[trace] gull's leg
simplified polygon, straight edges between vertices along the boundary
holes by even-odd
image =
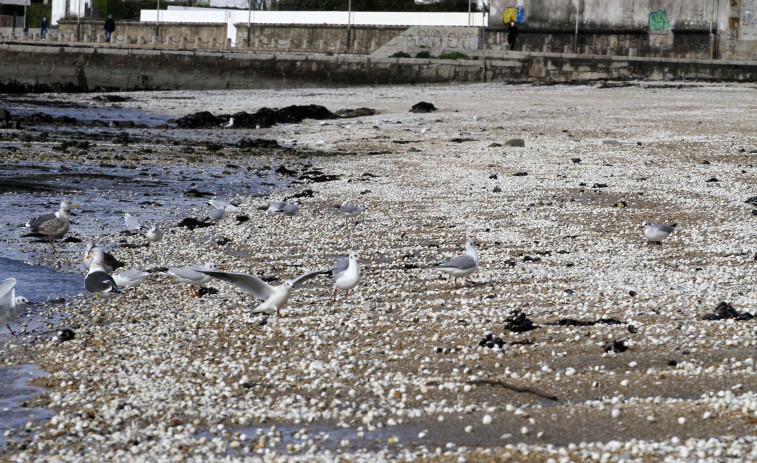
[[[332,302],[336,302],[337,300],[336,301],[337,290],[338,290],[336,286],[335,286],[333,295]]]
[[[280,312],[278,307],[276,307],[276,312],[279,318],[284,318],[284,317]]]
[[[349,290],[346,290],[345,298],[345,302],[347,300],[349,292]]]
[[[16,337],[15,331],[14,333],[13,331],[9,325],[10,324],[6,324],[6,325],[8,329],[14,338],[15,337]]]

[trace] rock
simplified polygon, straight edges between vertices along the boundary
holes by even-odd
[[[454,138],[449,140],[451,141],[449,142],[460,143],[472,141],[476,141],[474,139],[470,138]]]
[[[252,114],[245,112],[241,112],[230,115],[223,115],[215,116],[207,111],[190,114],[177,120],[177,126],[181,128],[204,128],[219,127],[233,117],[235,127],[242,128],[266,128],[277,124],[292,123],[298,123],[305,119],[323,120],[336,119],[340,117],[322,106],[316,105],[294,105],[279,109],[272,109],[264,107]]]
[[[502,191],[501,187],[498,185],[494,187],[492,191],[494,193],[498,193]]]
[[[538,326],[534,325],[532,320],[529,319],[525,313],[518,310],[513,310],[505,320],[504,330],[520,333],[530,331],[538,328]]]
[[[525,147],[525,139],[515,138],[514,139],[510,139],[505,142],[505,145],[511,147]]]
[[[517,177],[521,176],[527,176],[528,174],[528,172],[523,171],[521,172],[517,172],[512,175]]]
[[[240,140],[238,144],[239,148],[269,148],[267,149],[277,148],[281,145],[275,140],[266,139],[258,138],[251,139],[245,137]]]
[[[613,205],[613,207],[620,208],[625,208],[627,207],[627,203],[624,201],[619,201]]]
[[[377,114],[377,111],[374,109],[362,107],[361,108],[351,109],[341,109],[335,112],[335,114],[343,118],[354,118],[358,117],[371,116]]]
[[[495,148],[504,146],[502,144],[498,143],[494,142],[496,143],[492,143],[487,147],[491,148]]]
[[[755,206],[757,206],[757,196],[752,196],[754,197],[751,197],[746,200],[745,199],[745,203]]]
[[[68,328],[64,328],[60,330],[59,330],[56,335],[56,339],[60,342],[64,342],[72,340],[75,338],[76,334],[74,331]]]
[[[741,321],[751,320],[755,316],[748,312],[739,312],[733,308],[732,304],[725,302],[720,302],[713,313],[705,314],[702,318],[702,320],[710,321],[728,319],[733,319]]]
[[[591,188],[593,189],[597,189],[606,188],[608,187],[608,185],[603,183],[594,183]]]
[[[579,158],[571,158],[571,161],[575,164],[579,164],[582,160]]]
[[[212,226],[213,224],[212,222],[208,222],[202,221],[192,217],[189,217],[184,219],[176,225],[179,227],[185,227],[190,230],[194,230],[196,228],[204,228]]]
[[[200,191],[193,188],[184,193],[185,198],[186,197],[202,197],[211,196],[215,195],[213,193],[205,192]]]
[[[603,140],[602,144],[605,145],[620,145],[620,142],[616,140],[612,139],[605,139],[607,140]]]
[[[615,340],[609,341],[602,347],[605,352],[609,352],[611,351],[616,353],[620,353],[624,352],[628,350],[628,348],[623,340]]]
[[[719,182],[719,179],[718,179],[714,177],[711,178],[707,180],[705,181],[709,183]]]
[[[409,112],[418,113],[426,113],[434,111],[438,110],[437,109],[432,103],[424,102],[419,102],[413,106]]]
[[[114,95],[106,94],[104,95],[99,95],[92,98],[92,100],[101,102],[116,103],[134,100],[130,97],[126,97],[119,95]]]
[[[109,125],[110,127],[121,128],[131,128],[135,127],[135,125],[133,121],[125,120],[122,120],[118,121],[111,121]]]

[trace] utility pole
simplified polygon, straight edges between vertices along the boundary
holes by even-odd
[[[155,34],[157,39],[159,40],[159,30],[160,14],[159,16],[160,10],[160,0],[157,0],[156,19],[156,29]]]
[[[486,3],[482,0],[482,50],[483,68],[483,72],[482,79],[485,83],[487,79],[486,76],[487,69],[486,54],[486,37],[485,33],[486,29]]]
[[[250,48],[251,46],[250,42],[251,38],[251,23],[252,1],[254,0],[248,0],[248,17],[247,38],[247,47]]]
[[[574,46],[574,52],[578,54],[578,34],[579,18],[580,4],[580,0],[575,0],[576,8],[576,20],[575,25]]]
[[[347,32],[347,51],[348,53],[350,48],[351,32],[351,0],[348,0],[348,11]]]

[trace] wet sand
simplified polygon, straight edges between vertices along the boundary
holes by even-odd
[[[57,413],[52,422],[37,423],[38,433],[3,450],[9,459],[203,459],[224,457],[314,460],[503,460],[648,460],[700,458],[755,458],[755,320],[701,320],[724,300],[740,312],[756,313],[753,206],[743,202],[757,193],[754,183],[756,147],[754,86],[638,83],[619,87],[502,85],[225,92],[135,93],[121,106],[176,117],[202,110],[225,114],[293,104],[322,104],[331,110],[370,106],[380,114],[355,119],[282,125],[266,129],[128,129],[134,142],[119,147],[95,145],[86,152],[52,152],[48,143],[23,143],[11,155],[55,164],[95,156],[99,161],[138,165],[275,167],[339,176],[328,182],[294,181],[289,190],[264,197],[235,195],[250,220],[228,218],[212,228],[187,230],[164,223],[170,234],[146,256],[144,248],[117,248],[123,237],[113,231],[96,237],[132,268],[182,266],[210,261],[281,282],[305,271],[324,268],[354,249],[365,257],[361,284],[333,304],[329,282],[317,279],[296,290],[279,318],[250,315],[253,299],[217,280],[206,284],[220,292],[197,300],[167,276],[155,274],[135,298],[115,298],[94,315],[89,297],[77,295],[64,304],[38,310],[65,313],[78,336],[72,341],[12,339],[0,355],[3,365],[36,364],[51,375],[35,381],[49,391],[39,400]],[[481,264],[471,283],[461,285],[429,268],[435,261],[461,254],[466,236],[477,239]],[[268,204],[305,191],[300,214],[280,219],[263,215]],[[640,225],[644,220],[679,224],[661,246],[646,244]],[[82,252],[73,242],[53,257],[41,243],[34,260],[72,265]],[[554,394],[558,401],[497,387],[466,384],[479,379],[501,380]],[[242,137],[274,138],[287,149],[249,152],[236,146]],[[513,310],[521,310],[539,328],[522,334],[503,328]],[[331,206],[344,203],[368,206],[355,223],[335,216]],[[439,110],[425,115],[407,112],[418,101],[432,102]],[[619,322],[579,326],[548,325],[564,319]],[[506,342],[503,349],[478,345],[490,333]],[[603,349],[618,340],[629,349],[615,354]],[[200,148],[208,140],[223,146],[221,150]],[[506,146],[508,139],[523,139],[525,147]],[[208,210],[197,206],[185,213],[196,217]]]

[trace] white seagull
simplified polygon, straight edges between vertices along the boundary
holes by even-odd
[[[201,285],[210,281],[211,277],[204,273],[217,270],[219,268],[215,263],[209,262],[202,265],[197,265],[178,268],[170,268],[167,272],[181,282],[189,284],[190,293],[191,293],[193,297],[202,297],[194,290],[194,285]]]
[[[208,214],[208,215],[207,219],[211,221],[212,222],[217,223],[221,221],[224,217],[227,211],[223,208],[213,208]]]
[[[208,203],[215,208],[224,209],[226,213],[240,213],[244,211],[238,206],[228,202],[216,199],[208,200]]]
[[[266,215],[283,215],[292,216],[296,215],[299,210],[299,204],[295,203],[288,203],[285,201],[278,201],[270,205],[266,212]]]
[[[268,314],[275,313],[282,318],[280,311],[290,296],[292,289],[297,288],[308,279],[329,271],[318,271],[306,273],[290,280],[286,280],[283,284],[276,286],[272,286],[255,276],[241,273],[218,272],[212,271],[203,271],[202,273],[229,283],[237,287],[259,299],[263,302],[253,309],[252,313],[264,313]]]
[[[644,231],[644,235],[649,243],[656,243],[661,245],[663,240],[669,236],[674,231],[677,224],[675,223],[671,225],[657,224],[653,224],[648,221],[643,221],[642,226]]]
[[[128,289],[133,289],[133,293],[136,293],[136,287],[144,283],[149,275],[149,273],[143,270],[136,270],[132,269],[123,271],[117,274],[112,275],[112,277],[118,287],[125,290],[124,295],[128,295]]]
[[[84,282],[86,290],[95,296],[94,305],[94,311],[98,311],[97,304],[97,296],[109,297],[111,295],[120,293],[119,289],[112,276],[105,271],[104,266],[104,255],[102,250],[97,247],[92,247],[90,254],[87,258],[91,258],[91,262],[88,273],[85,277]]]
[[[455,287],[458,287],[457,278],[464,278],[476,271],[479,264],[479,259],[474,240],[470,237],[466,242],[465,246],[466,252],[462,255],[449,260],[443,261],[435,265],[434,268],[455,277]],[[471,281],[466,278],[466,281]]]
[[[16,318],[20,312],[21,306],[33,304],[23,296],[15,296],[15,285],[17,281],[15,278],[8,278],[0,283],[0,324],[5,323],[8,329],[14,337],[16,335],[10,327],[9,322]]]
[[[148,229],[144,236],[148,239],[147,248],[148,252],[151,244],[152,243],[161,241],[163,238],[163,232],[158,226],[154,225]]]
[[[336,302],[337,289],[342,289],[346,291],[345,300],[347,299],[350,290],[357,286],[361,278],[358,260],[362,258],[356,253],[352,251],[347,258],[340,259],[326,272],[330,273],[329,279],[334,285],[333,302]]]
[[[222,127],[227,128],[232,128],[234,125],[234,118],[232,117],[230,117],[228,122]]]
[[[353,220],[365,210],[365,207],[361,206],[353,205],[343,205],[336,208],[336,212],[341,216],[347,218],[352,218]]]
[[[140,221],[129,213],[124,214],[124,219],[127,230],[131,233],[138,233],[141,227]]]

